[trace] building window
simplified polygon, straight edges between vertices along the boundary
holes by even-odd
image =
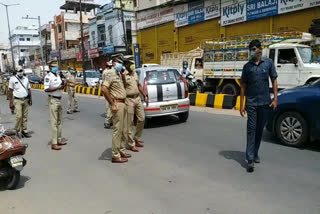
[[[128,44],[132,44],[132,34],[131,21],[126,21],[126,33]]]
[[[19,38],[19,41],[25,41],[25,38]]]
[[[92,31],[91,34],[92,43],[92,47],[95,47],[95,31]]]
[[[31,39],[29,38],[27,38],[27,41],[31,41]]]
[[[114,44],[113,43],[113,27],[114,26],[110,25],[108,27],[108,32],[110,40],[110,43]]]
[[[98,29],[98,39],[99,41],[103,41],[104,43],[105,39],[105,26],[103,25],[101,26],[99,26]]]
[[[68,31],[68,23],[65,23],[65,31]]]
[[[33,37],[38,37],[38,35],[33,35]]]
[[[136,7],[137,7],[137,0],[133,0],[133,6]]]

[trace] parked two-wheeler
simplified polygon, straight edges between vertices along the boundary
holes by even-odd
[[[185,75],[186,81],[187,81],[188,91],[191,93],[193,93],[197,91],[197,82],[195,78],[192,74],[188,73],[190,74]]]
[[[23,157],[25,153],[28,146],[27,144],[22,144],[19,138],[15,136],[15,132],[11,133],[5,130],[0,123],[0,185],[7,189],[11,190],[15,189],[18,185],[20,180],[20,173],[27,162]]]

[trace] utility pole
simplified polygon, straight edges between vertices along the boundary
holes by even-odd
[[[128,47],[127,36],[125,27],[124,18],[124,13],[123,9],[122,0],[120,0],[120,4],[121,16],[121,20],[123,28],[124,36],[124,41],[126,49],[126,54],[130,53],[129,52],[128,48],[130,47]]]
[[[43,71],[44,73],[46,62],[44,59],[43,51],[43,47],[41,35],[41,23],[40,16],[36,17],[30,17],[27,15],[26,17],[22,17],[22,19],[27,19],[38,20],[38,25],[39,25],[38,29],[38,33],[40,41],[40,49],[42,61]]]
[[[11,4],[9,5],[1,3],[0,4],[6,7],[7,22],[8,24],[9,37],[10,45],[12,60],[13,69],[15,72],[15,64],[13,51],[12,42],[11,34],[10,23],[8,12],[8,7],[13,6],[20,5],[18,4]]]
[[[82,58],[82,63],[83,75],[83,79],[84,83],[86,83],[86,79],[85,66],[85,55],[84,38],[83,27],[82,10],[82,0],[80,0],[80,28],[81,38],[81,42]]]

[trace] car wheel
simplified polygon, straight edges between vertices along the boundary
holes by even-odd
[[[189,116],[189,112],[184,112],[186,113],[182,113],[178,114],[178,115],[180,122],[186,122],[187,121]]]
[[[302,147],[306,142],[308,139],[308,126],[306,121],[299,113],[295,112],[287,112],[282,114],[281,114],[277,120],[276,125],[276,133],[282,143],[288,146],[298,147]]]

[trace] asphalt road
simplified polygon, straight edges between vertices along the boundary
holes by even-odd
[[[21,186],[15,191],[0,191],[0,214],[53,214],[57,213],[121,214],[129,213],[136,214],[267,214],[320,214],[320,144],[309,147],[304,150],[277,145],[278,140],[268,133],[264,134],[261,152],[262,162],[253,174],[248,174],[244,167],[245,129],[246,121],[238,116],[222,115],[192,111],[188,123],[179,124],[175,118],[165,118],[153,121],[153,128],[144,131],[145,148],[134,155],[127,164],[111,164],[111,131],[103,128],[103,116],[105,102],[101,99],[80,97],[80,113],[69,115],[63,114],[63,136],[69,139],[69,144],[60,151],[52,151],[48,145],[50,138],[48,117],[47,97],[41,92],[34,92],[34,104],[30,110],[29,129],[34,132],[33,138],[24,141],[30,144],[26,156],[28,164],[22,172]],[[2,95],[0,99],[0,120],[9,128],[13,127],[13,116],[9,114],[6,101]]]

